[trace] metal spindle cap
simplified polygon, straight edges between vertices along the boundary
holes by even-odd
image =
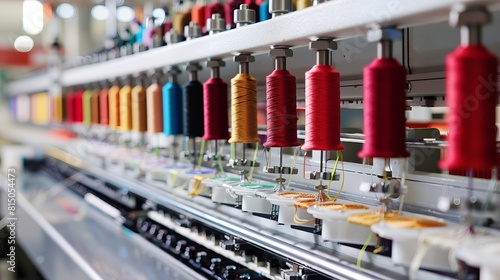
[[[118,48],[114,48],[112,49],[111,49],[107,52],[108,60],[110,60],[120,57],[119,53],[119,49]]]
[[[225,21],[218,12],[214,14],[212,14],[211,18],[207,19],[206,23],[207,29],[210,35],[215,34],[220,32],[225,31],[225,27],[226,25]]]
[[[206,66],[212,68],[219,67],[223,67],[225,66],[225,62],[223,60],[219,59],[211,59],[206,62]]]
[[[103,51],[99,53],[99,62],[104,62],[108,60],[108,53],[105,51]]]
[[[134,43],[133,46],[133,53],[136,54],[134,53],[139,53],[147,50],[148,48],[144,45],[141,43]]]
[[[169,75],[174,76],[180,74],[181,72],[177,66],[172,66],[168,68],[167,73]]]
[[[184,33],[188,41],[189,40],[194,39],[202,36],[202,32],[200,26],[199,28],[198,24],[192,21],[189,24],[184,27]]]
[[[255,23],[256,17],[255,11],[251,9],[248,8],[250,7],[246,4],[241,4],[239,9],[235,9],[233,14],[234,18],[234,22],[237,24],[237,28],[241,27]]]
[[[449,22],[452,27],[469,26],[478,26],[485,25],[491,22],[491,16],[486,7],[482,6],[474,6],[456,5],[451,11],[450,15]]]
[[[253,62],[255,61],[255,57],[254,57],[250,54],[240,54],[233,57],[233,59],[234,62],[244,63],[245,62]]]
[[[190,62],[186,65],[186,71],[190,72],[194,72],[197,71],[202,70],[202,68],[198,63]]]
[[[293,57],[293,52],[291,49],[282,47],[274,47],[276,48],[271,48],[269,52],[269,56],[274,57]]]
[[[147,76],[150,76],[151,78],[151,82],[154,83],[159,83],[160,80],[163,75],[163,70],[160,68],[156,68],[158,69],[155,69],[147,71]]]
[[[133,45],[127,44],[125,45],[124,45],[119,48],[120,56],[120,57],[124,57],[128,55],[131,55],[133,53],[132,46]]]
[[[277,16],[285,14],[291,11],[292,7],[292,1],[290,0],[270,0],[269,3],[269,12],[274,16],[272,17]]]
[[[309,49],[314,51],[329,50],[336,50],[337,48],[337,43],[333,41],[330,39],[319,39],[315,41],[311,41],[309,45]]]
[[[92,64],[99,63],[99,54],[97,53],[93,53],[91,54],[90,55],[90,63]]]
[[[168,44],[174,44],[180,42],[184,40],[184,37],[176,32],[174,29],[170,29],[165,35],[165,40],[167,43]]]

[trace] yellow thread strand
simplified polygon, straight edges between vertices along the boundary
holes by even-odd
[[[331,173],[330,179],[327,188],[327,196],[330,200],[330,187],[333,180],[334,179],[338,164],[339,160],[339,153],[337,150],[337,154],[335,163]]]
[[[120,126],[119,126],[121,131],[130,131],[132,128],[132,114],[131,99],[131,95],[132,87],[128,85],[126,85],[120,89],[119,93],[120,115]]]
[[[345,181],[345,172],[343,156],[342,152],[339,151],[340,157],[342,168],[342,174],[341,185],[336,196],[332,199],[334,200],[338,200],[337,199],[341,193],[343,189]]]
[[[341,186],[337,195],[336,198],[339,196],[343,189],[345,181],[345,170],[343,156],[343,154],[340,150],[339,154],[340,152],[340,157],[342,169],[342,175]]]
[[[202,140],[201,142],[200,151],[200,155],[199,155],[197,167],[198,169],[201,168],[203,158],[203,154],[205,149],[205,140]],[[194,138],[193,141],[195,141]]]
[[[138,85],[131,89],[131,104],[132,126],[132,130],[138,132],[146,132],[147,130],[146,95],[146,90],[142,85]]]
[[[195,179],[195,183],[192,190],[188,193],[189,195],[193,196],[197,196],[201,194],[205,188],[205,185],[200,183],[206,178],[210,178],[212,176],[210,175],[198,175],[194,177]]]
[[[379,253],[383,250],[383,246],[380,245],[381,238],[377,235],[376,236],[376,244],[375,248],[376,247],[373,252],[374,254],[378,254]]]
[[[362,257],[365,251],[371,240],[373,234],[371,231],[366,241],[360,251],[358,255],[357,261],[357,265],[356,265],[358,270],[362,269],[361,268],[361,263]]]
[[[201,184],[201,182],[203,178],[201,178],[198,176],[195,177],[195,182],[192,190],[188,192],[188,195],[193,196],[198,196],[201,192],[202,191],[198,191]]]
[[[114,85],[109,89],[108,93],[109,119],[109,127],[112,129],[118,129],[120,125],[120,101],[119,97],[120,87],[116,85]]]
[[[252,165],[249,172],[249,175],[248,179],[251,180],[252,178],[255,167],[255,163],[257,159],[259,144],[259,142],[256,142],[256,147],[254,153]]]
[[[198,187],[198,191],[197,195],[199,195],[203,192],[205,188],[205,184],[201,184],[201,181],[204,179],[201,179],[200,182],[200,186]]]
[[[259,142],[257,122],[257,94],[256,79],[249,74],[237,74],[231,81],[231,123],[232,123],[230,143],[252,143]]]
[[[192,196],[196,196],[200,195],[203,191],[205,187],[205,185],[203,184],[201,184],[204,179],[213,177],[212,176],[212,174],[206,174],[202,175],[198,175],[194,176],[195,181],[193,187],[193,189],[188,192],[188,195]],[[184,184],[180,186],[179,189],[184,188],[185,188],[187,184]]]

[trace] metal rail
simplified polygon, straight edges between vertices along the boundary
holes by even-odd
[[[341,39],[364,35],[370,25],[377,24],[388,26],[406,27],[447,20],[451,7],[461,4],[483,4],[489,6],[491,10],[499,10],[500,6],[496,0],[424,0],[414,1],[392,0],[338,0],[325,3],[241,28],[219,33],[209,37],[207,36],[163,47],[101,63],[94,64],[63,70],[61,78],[62,86],[68,86],[89,83],[168,66],[180,64],[192,61],[201,61],[209,57],[224,58],[229,58],[236,52],[243,52],[262,53],[268,50],[270,45],[289,45],[294,47],[306,45],[310,40],[319,37],[329,37]],[[48,75],[42,75],[20,80],[10,84],[7,91],[12,94],[23,94],[47,89]],[[44,80],[44,83],[36,84],[40,80]]]
[[[286,243],[281,240],[253,230],[240,224],[236,224],[219,216],[213,216],[200,209],[197,209],[180,201],[174,195],[164,192],[160,193],[155,189],[139,181],[113,174],[102,169],[89,165],[82,161],[75,160],[74,157],[60,150],[55,153],[53,149],[48,155],[90,174],[97,177],[104,178],[109,182],[126,189],[135,194],[146,198],[150,201],[160,205],[168,206],[168,208],[222,232],[240,237],[260,247],[265,250],[271,251],[309,267],[312,269],[338,279],[368,280],[371,279],[391,279],[393,278],[381,277],[375,273],[372,274],[365,270],[361,271],[356,270],[355,268],[340,262],[335,262],[320,255],[291,244]]]

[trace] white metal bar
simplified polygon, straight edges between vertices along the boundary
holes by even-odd
[[[363,35],[371,24],[377,23],[384,25],[408,26],[446,20],[452,6],[458,4],[498,3],[498,1],[478,0],[424,0],[414,1],[392,0],[336,0],[274,18],[270,20],[213,35],[195,39],[133,55],[116,59],[112,61],[70,69],[64,72],[61,82],[66,86],[96,81],[108,78],[113,78],[166,66],[180,64],[190,61],[204,60],[209,57],[227,57],[236,52],[262,52],[268,50],[271,45],[286,45],[297,46],[307,44],[312,37],[327,37],[344,38]]]
[[[51,80],[46,70],[45,72],[28,77],[24,78],[8,83],[5,89],[8,94],[13,95],[27,94],[34,93],[42,91],[47,91],[51,84],[52,78]]]
[[[97,64],[83,66],[65,70],[61,78],[62,85],[67,86],[89,83],[105,79],[109,79],[158,68],[194,61],[204,60],[209,57],[227,58],[236,52],[245,52],[260,53],[268,50],[270,45],[279,45],[302,46],[307,44],[310,39],[320,37],[346,38],[365,34],[370,25],[377,24],[384,26],[392,26],[405,27],[424,24],[446,20],[452,6],[459,4],[486,4],[493,10],[500,10],[500,4],[498,0],[386,0],[335,0],[268,20],[263,22],[205,37],[159,48]],[[24,80],[19,81],[8,87],[8,92],[15,93],[25,93],[43,89],[47,87],[48,79],[44,78],[44,83],[34,83],[29,80],[30,86],[25,85]]]

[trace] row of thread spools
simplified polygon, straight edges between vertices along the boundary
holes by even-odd
[[[183,88],[175,82],[179,69],[171,66],[168,72],[169,80],[162,88],[158,72],[153,76],[151,85],[147,87],[144,74],[136,76],[135,84],[130,77],[114,80],[112,87],[107,80],[102,82],[99,90],[94,86],[71,92],[63,96],[55,96],[51,102],[42,94],[34,95],[33,122],[41,124],[48,121],[48,114],[40,113],[49,108],[54,122],[80,123],[105,126],[118,131],[129,131],[183,135],[191,138],[202,137],[206,140],[225,140],[229,139],[227,108],[227,85],[219,76],[220,67],[224,66],[223,61],[209,58],[206,65],[212,69],[210,79],[202,85],[197,78],[197,72],[202,68],[196,63],[187,63],[186,70],[189,74],[189,81]],[[480,171],[490,169],[497,165],[496,121],[495,113],[498,96],[497,85],[497,58],[481,44],[480,33],[481,26],[489,21],[489,13],[482,6],[456,12],[452,23],[463,28],[461,45],[446,58],[446,101],[449,108],[448,119],[449,132],[446,158],[440,162],[443,169]],[[391,42],[398,38],[398,30],[390,28],[377,28],[368,37],[379,44],[378,58],[364,68],[364,127],[365,141],[360,157],[399,158],[408,156],[405,145],[405,70],[391,55]],[[340,75],[330,64],[330,51],[336,48],[331,38],[312,41],[309,48],[317,52],[317,63],[306,75],[306,138],[302,149],[328,151],[344,149],[340,142]],[[274,72],[266,78],[267,128],[267,141],[265,145],[269,147],[281,147],[298,146],[295,79],[286,69],[286,58],[292,56],[290,48],[272,45],[270,53],[276,60]],[[257,130],[257,98],[256,79],[250,75],[249,66],[254,58],[249,53],[241,53],[233,58],[240,64],[239,73],[231,81],[231,143],[254,143],[259,141]],[[20,96],[11,98],[11,110],[19,121],[25,113],[26,97]],[[187,35],[193,39],[200,33],[199,27],[190,23],[186,28]],[[463,16],[478,11],[485,16],[479,18]],[[250,11],[245,4],[234,15]]]
[[[219,0],[206,1],[202,0],[196,1],[182,1],[174,4],[172,8],[173,14],[169,16],[166,8],[167,17],[163,23],[163,32],[168,32],[172,27],[178,34],[183,34],[183,27],[191,21],[195,22],[204,32],[208,32],[206,25],[206,20],[211,18],[213,14],[219,14],[221,18],[225,19],[225,29],[236,28],[236,22],[234,18],[234,11],[239,9],[240,5],[245,4],[251,9],[255,11],[255,22],[258,22],[270,19],[272,16],[269,7],[272,1],[266,0],[230,0],[223,3]],[[286,12],[304,9],[314,4],[317,4],[326,1],[298,0],[294,0],[289,3],[289,7],[285,7]]]
[[[108,55],[103,52],[102,54],[108,57],[116,58],[117,56],[126,55],[132,52],[162,46],[173,43],[177,40],[183,40],[187,35],[183,28],[191,22],[200,27],[201,35],[210,33],[210,20],[215,16],[214,20],[224,20],[223,24],[216,27],[218,31],[228,30],[237,27],[235,11],[243,4],[247,6],[249,10],[254,11],[252,17],[247,19],[248,23],[259,22],[267,20],[271,18],[270,6],[274,5],[268,0],[231,0],[227,1],[215,0],[199,0],[193,1],[189,0],[187,1],[177,1],[168,6],[161,7],[165,14],[165,18],[151,15],[142,20],[139,15],[129,23],[127,27],[117,33],[115,47],[119,50]],[[305,9],[313,4],[318,4],[326,1],[299,0],[289,1],[280,1],[287,6],[279,5],[277,7],[285,12]]]

